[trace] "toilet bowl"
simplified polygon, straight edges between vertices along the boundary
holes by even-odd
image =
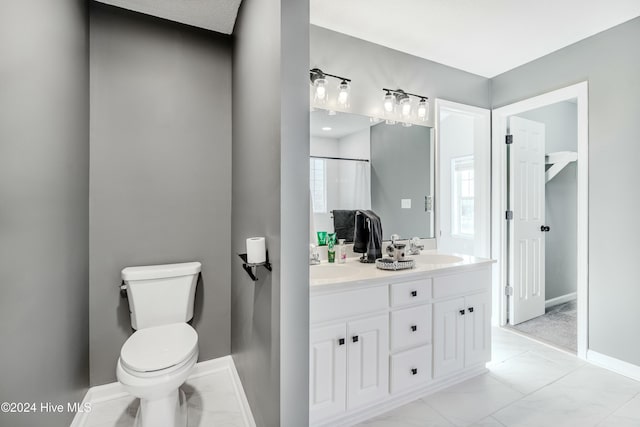
[[[186,401],[184,394],[179,388],[186,380],[198,357],[198,337],[196,331],[186,323],[174,323],[142,329],[133,334],[122,347],[116,370],[118,380],[131,395],[140,398],[140,404],[136,418],[136,425],[140,427],[185,427],[187,423]]]
[[[193,318],[194,298],[201,267],[199,262],[184,263],[131,267],[124,268],[121,273],[123,281],[121,291],[126,291],[131,317],[131,326],[136,330],[123,345],[117,364],[116,374],[119,381],[130,394],[141,399],[136,419],[136,426],[141,427],[187,427],[187,407],[184,393],[178,389],[187,378],[198,357],[198,334],[187,322]]]

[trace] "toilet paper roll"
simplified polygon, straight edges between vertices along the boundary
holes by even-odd
[[[265,237],[252,237],[247,239],[246,240],[247,262],[251,264],[255,264],[262,263],[266,261],[266,254]]]

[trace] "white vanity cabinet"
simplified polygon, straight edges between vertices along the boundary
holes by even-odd
[[[311,299],[311,321],[322,321],[318,326],[312,326],[310,333],[310,420],[316,420],[328,418],[382,399],[389,393],[389,366],[388,362],[389,348],[388,294],[386,285],[358,290],[325,294]]]
[[[491,270],[490,260],[484,260],[480,265],[464,268],[433,269],[429,271],[395,272],[376,273],[370,265],[361,267],[371,278],[331,283],[314,286],[312,277],[310,308],[310,425],[336,427],[356,424],[378,414],[407,403],[442,388],[484,372],[484,364],[490,358]]]
[[[449,276],[438,277],[434,279],[434,305],[433,309],[434,337],[433,368],[434,378],[438,378],[461,371],[462,369],[476,365],[482,365],[490,360],[491,340],[490,330],[491,324],[491,297],[490,292],[491,272],[488,268],[480,271],[467,272]]]

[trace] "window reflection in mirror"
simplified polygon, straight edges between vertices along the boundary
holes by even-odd
[[[312,231],[334,231],[332,210],[358,210],[371,209],[381,217],[384,239],[388,240],[391,234],[398,234],[403,238],[419,237],[433,238],[433,192],[434,178],[432,137],[430,128],[420,126],[404,127],[400,125],[388,125],[382,122],[374,123],[367,117],[354,114],[340,113],[332,116],[323,110],[316,110],[311,113],[310,168],[310,190],[312,205]]]

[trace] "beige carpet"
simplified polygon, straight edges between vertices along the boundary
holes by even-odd
[[[576,300],[548,308],[546,314],[511,327],[512,328],[535,338],[566,349],[575,353],[577,350],[577,315]]]

